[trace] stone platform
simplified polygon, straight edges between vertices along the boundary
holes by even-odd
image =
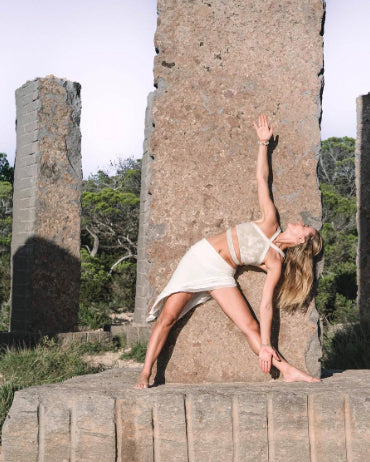
[[[276,381],[265,383],[203,384],[189,385],[169,384],[138,391],[131,388],[140,370],[136,368],[112,369],[98,374],[75,377],[62,383],[29,388],[16,393],[12,407],[3,427],[3,452],[5,462],[65,462],[181,462],[237,462],[246,461],[323,462],[339,461],[362,462],[368,459],[370,435],[369,415],[370,411],[369,370],[349,370],[342,372],[334,372],[320,383],[311,384]]]

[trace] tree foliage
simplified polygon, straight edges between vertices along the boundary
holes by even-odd
[[[356,270],[357,237],[356,216],[355,157],[355,142],[353,138],[343,137],[345,138],[333,138],[323,141],[318,164],[318,174],[323,202],[323,227],[321,232],[325,245],[325,264],[323,273],[319,282],[318,293],[316,300],[318,308],[325,321],[333,323],[342,322],[352,322],[358,320],[358,314],[356,304],[357,291]]]
[[[103,310],[108,305],[114,309],[133,310],[135,293],[138,227],[140,199],[141,161],[131,158],[119,160],[115,163],[111,163],[110,169],[114,172],[100,170],[83,182],[82,205],[81,261],[82,265],[80,305],[83,311],[87,305],[99,310],[99,304]]]
[[[13,193],[14,171],[13,167],[10,167],[5,153],[0,153],[0,304],[2,316],[0,316],[0,329],[7,329],[9,307],[10,287],[10,251],[12,226]]]

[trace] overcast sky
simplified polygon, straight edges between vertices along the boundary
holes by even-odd
[[[147,95],[153,89],[153,60],[155,54],[153,40],[156,24],[156,0],[64,0],[60,2],[49,0],[0,0],[2,43],[0,54],[1,71],[0,90],[0,152],[5,152],[13,166],[15,153],[15,90],[29,80],[51,74],[79,82],[82,86],[82,159],[84,178],[101,168],[107,167],[110,160],[130,156],[141,157],[144,132],[144,120]],[[356,96],[370,92],[370,0],[328,0],[324,40],[325,72],[325,85],[323,100],[322,139],[334,136],[356,136]]]

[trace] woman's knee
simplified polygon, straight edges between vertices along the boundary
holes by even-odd
[[[179,316],[171,312],[164,311],[163,310],[158,318],[157,325],[159,324],[162,328],[171,328],[176,322]]]
[[[253,318],[252,319],[246,322],[245,322],[240,326],[239,327],[243,334],[248,337],[253,334],[258,333],[259,333],[259,325],[257,321]]]

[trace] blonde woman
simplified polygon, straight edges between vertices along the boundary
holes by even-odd
[[[257,171],[258,199],[262,215],[259,221],[242,223],[220,234],[202,240],[191,247],[181,260],[167,285],[155,301],[147,318],[148,322],[158,319],[149,339],[144,367],[134,388],[148,388],[152,368],[168,336],[170,330],[179,318],[195,306],[212,297],[226,314],[242,331],[254,353],[258,356],[260,369],[267,374],[273,365],[280,371],[287,382],[299,381],[316,382],[321,380],[312,377],[289,364],[270,343],[274,293],[279,308],[293,310],[304,305],[310,292],[313,281],[313,259],[322,249],[322,238],[316,229],[301,222],[289,223],[283,233],[279,227],[276,210],[270,196],[268,183],[269,171],[267,149],[273,130],[268,124],[266,116],[260,115],[258,125],[254,123],[259,145],[257,161]],[[260,305],[260,324],[256,321],[236,284],[234,277],[237,266],[246,264],[256,266],[267,272]]]

